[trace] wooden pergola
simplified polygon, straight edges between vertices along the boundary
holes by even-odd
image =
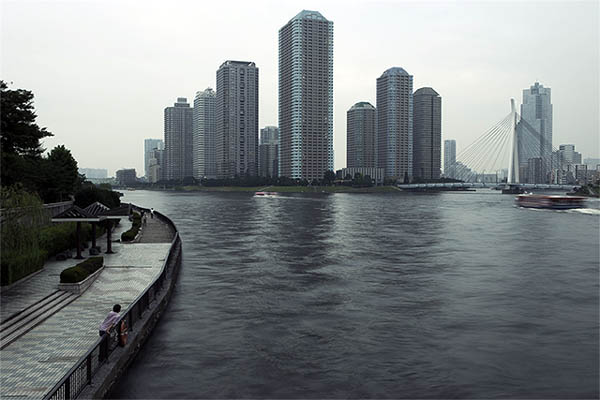
[[[113,253],[111,245],[111,238],[112,220],[118,220],[124,218],[128,218],[131,212],[131,204],[126,203],[118,207],[109,210],[103,211],[98,214],[99,217],[107,221],[107,248],[106,253],[109,254]]]
[[[64,223],[65,222],[76,222],[76,240],[77,254],[76,259],[83,259],[81,252],[81,222],[96,223],[100,221],[100,220],[105,218],[92,215],[87,212],[79,207],[74,205],[68,209],[63,212],[52,218],[52,222]]]
[[[109,211],[110,209],[109,207],[99,202],[95,202],[84,208],[84,211],[93,216],[97,217],[103,212]],[[92,226],[92,247],[95,248],[96,246],[96,227],[97,223],[93,221]]]

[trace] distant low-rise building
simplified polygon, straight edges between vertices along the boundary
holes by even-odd
[[[116,178],[117,184],[122,185],[131,185],[136,183],[137,181],[136,170],[134,169],[121,169],[116,172]]]
[[[349,174],[353,179],[357,173],[361,174],[363,177],[370,176],[372,180],[374,180],[376,185],[383,185],[385,176],[385,168],[369,167],[355,167],[353,168],[343,168],[341,171],[342,180]]]
[[[600,158],[585,158],[582,163],[588,166],[588,170],[593,169],[595,170],[599,165],[600,167]]]
[[[85,168],[79,168],[78,170],[79,174],[81,174],[85,175],[87,179],[107,179],[108,175],[107,169]]]

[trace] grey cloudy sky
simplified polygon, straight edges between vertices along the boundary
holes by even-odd
[[[357,101],[369,101],[375,105],[375,81],[387,67],[401,66],[414,76],[414,88],[431,85],[443,98],[442,139],[456,139],[459,152],[508,113],[511,96],[521,103],[522,91],[537,80],[551,89],[554,108],[554,145],[572,142],[585,157],[599,157],[599,6],[597,1],[449,2],[367,1],[266,1],[15,1],[1,0],[1,79],[14,82],[12,87],[33,90],[40,124],[56,134],[44,142],[47,149],[61,143],[71,149],[81,168],[108,168],[111,175],[119,168],[133,167],[143,176],[143,138],[163,138],[163,109],[180,96],[192,100],[196,91],[215,86],[216,69],[226,59],[255,61],[260,70],[260,126],[277,125],[277,100],[278,29],[302,9],[317,10],[334,22],[334,144],[336,169],[346,165],[346,111]]]

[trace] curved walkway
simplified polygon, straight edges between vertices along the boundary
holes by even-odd
[[[65,375],[74,364],[98,339],[98,326],[115,303],[120,303],[124,310],[142,293],[158,274],[168,254],[173,234],[168,226],[155,217],[144,226],[139,242],[130,244],[114,243],[113,250],[116,254],[103,254],[105,268],[88,290],[76,299],[0,351],[0,398],[41,398]],[[7,292],[32,290],[29,295],[13,297],[16,310],[17,301],[24,304],[31,298],[55,291],[58,281],[43,275],[36,279],[37,275],[28,280],[11,288]],[[42,284],[42,278],[49,283]],[[39,291],[30,289],[37,286]],[[2,302],[6,298],[3,292]],[[9,305],[4,306],[8,311]]]

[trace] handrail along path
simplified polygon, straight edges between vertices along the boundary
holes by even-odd
[[[76,398],[92,381],[94,375],[102,365],[106,363],[112,353],[118,346],[118,333],[113,339],[112,335],[107,334],[97,339],[95,343],[45,396],[43,400],[68,400]],[[160,212],[154,211],[154,215],[166,223],[174,232],[174,236],[171,242],[168,255],[163,264],[160,273],[146,289],[132,302],[122,315],[115,327],[120,325],[121,321],[125,320],[127,325],[127,331],[132,332],[136,322],[142,319],[144,311],[148,310],[151,304],[156,298],[158,293],[163,289],[166,278],[172,275],[174,269],[178,268],[181,261],[178,249],[182,245],[178,230],[173,222]],[[132,208],[139,211],[150,212],[148,209],[132,205]]]

